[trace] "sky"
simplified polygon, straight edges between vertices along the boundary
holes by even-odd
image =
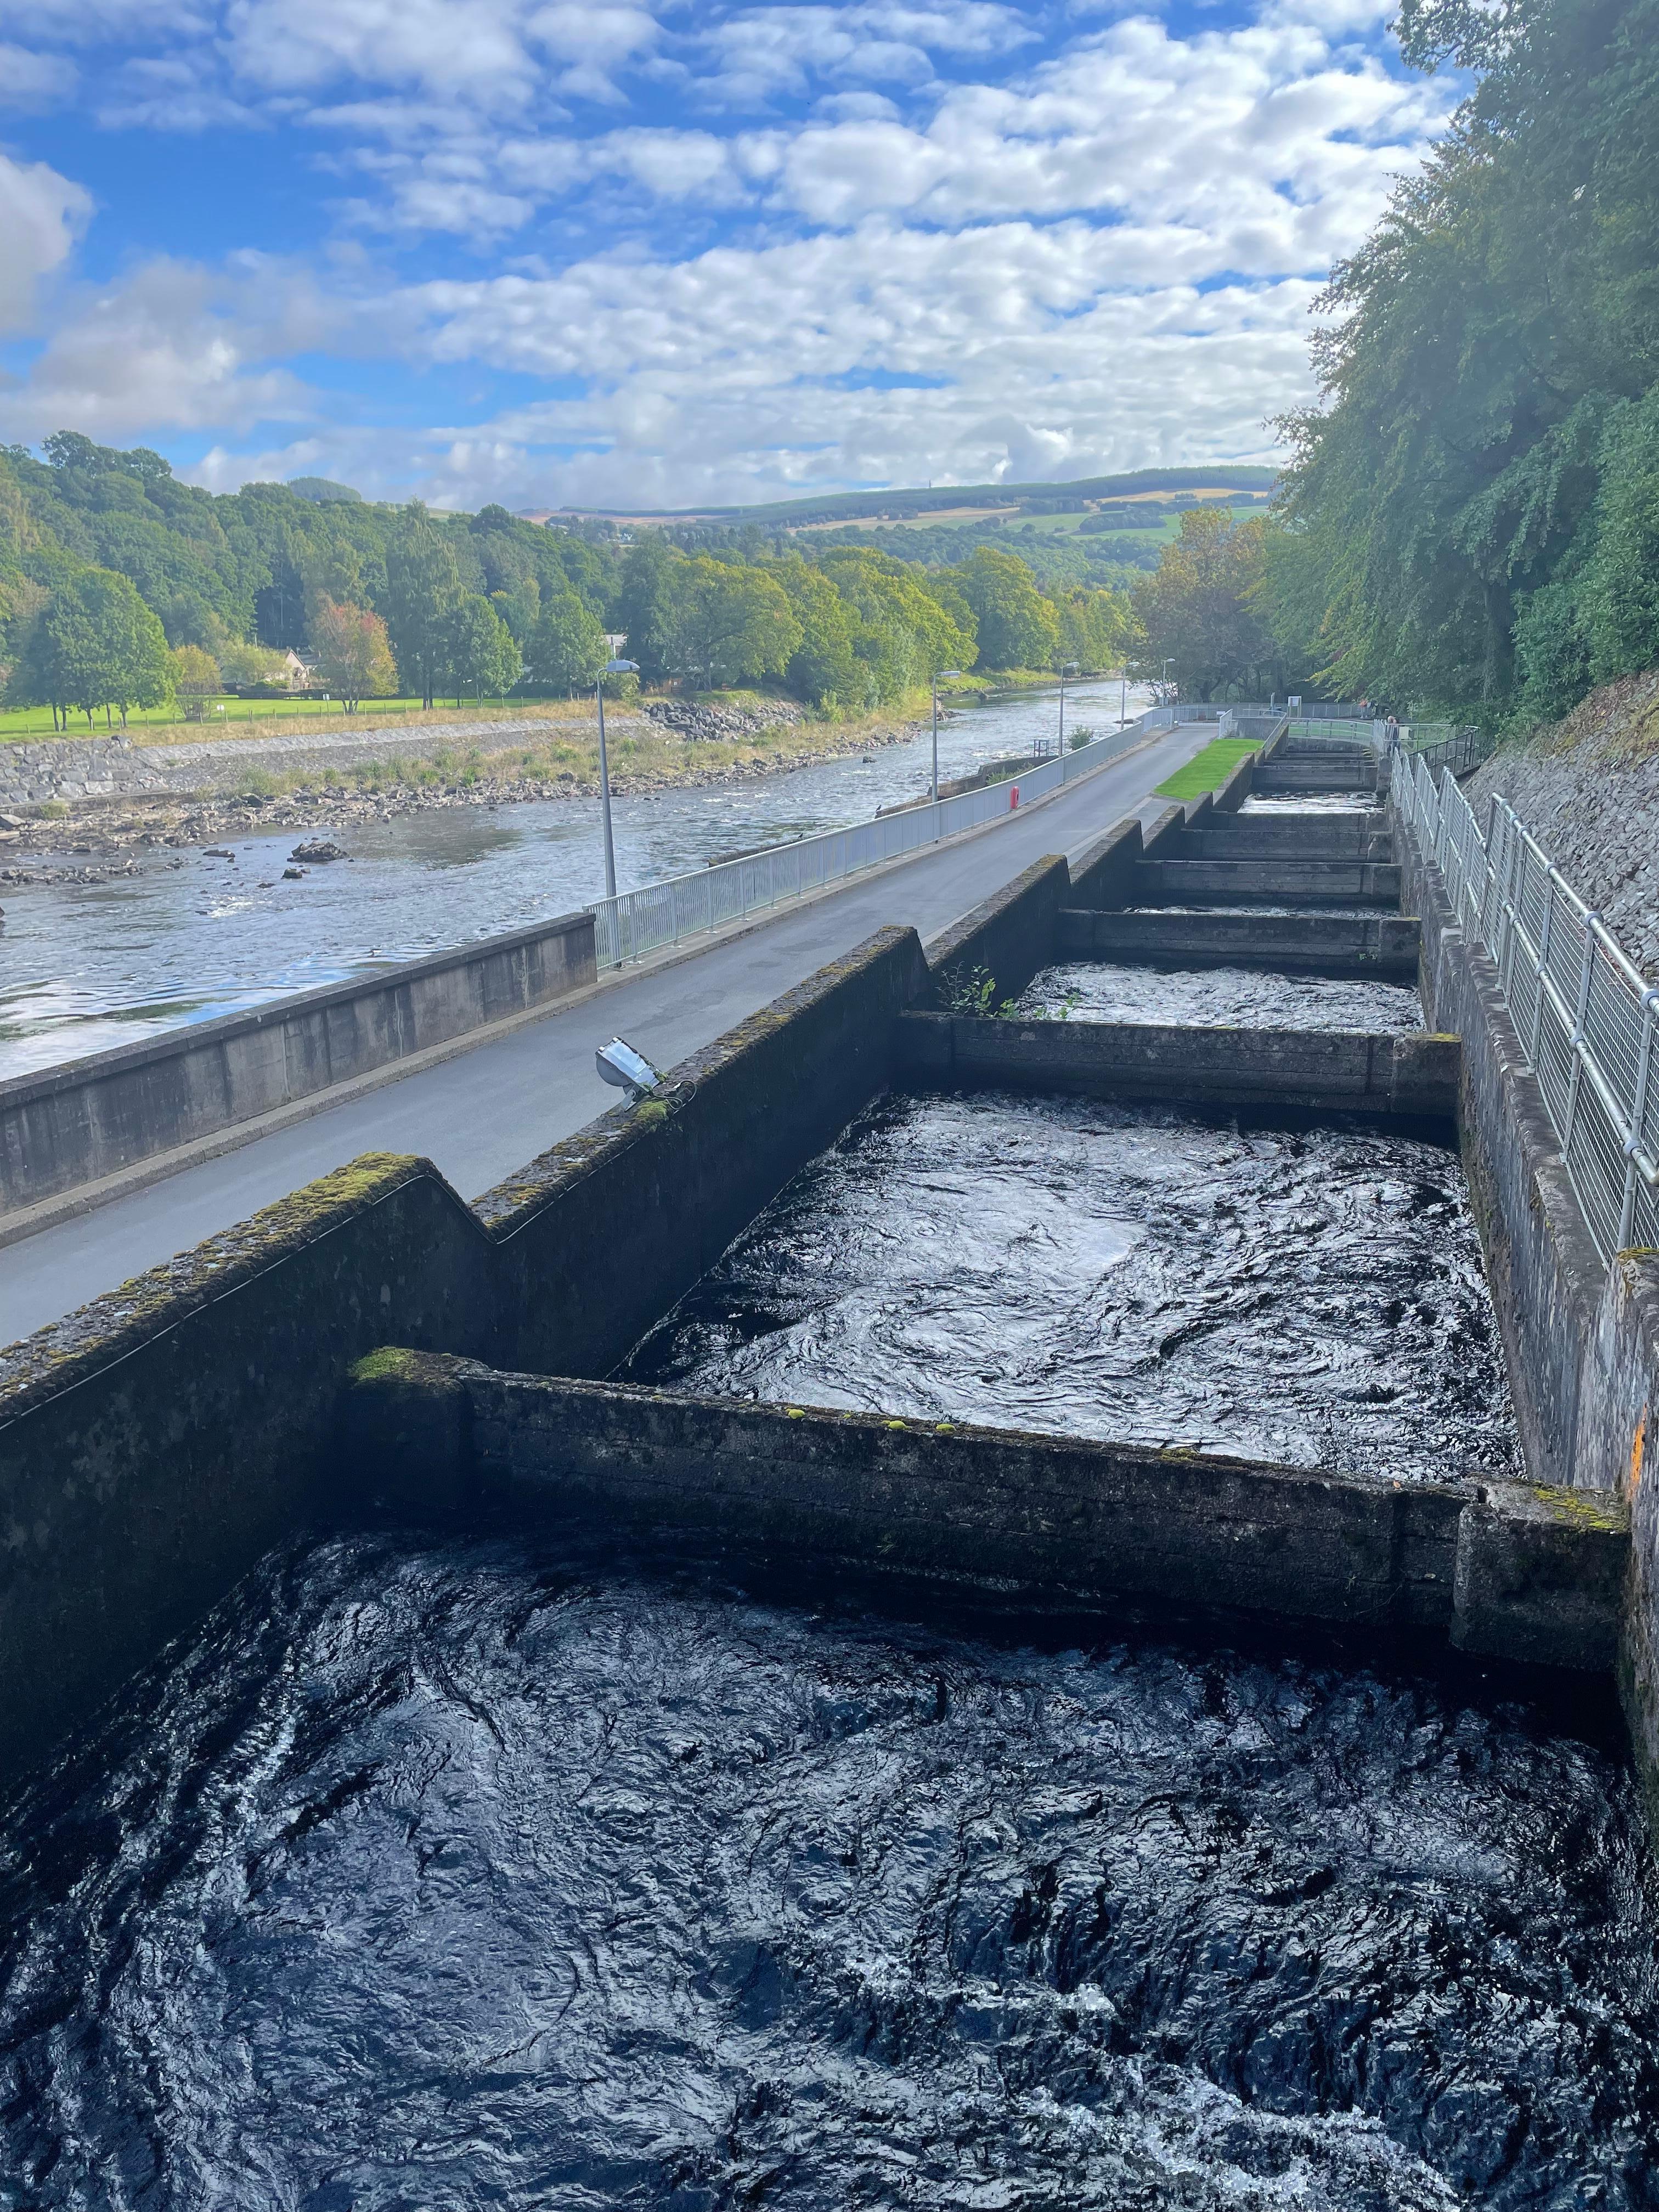
[[[442,506],[690,507],[870,485],[1055,480],[1140,467],[1274,458],[1271,418],[1310,399],[1310,307],[1332,262],[1353,250],[1450,113],[1459,87],[1405,72],[1374,0],[1176,0],[1152,13],[1086,1],[880,0],[754,6],[659,0],[4,0],[0,8],[0,441],[34,445],[57,428],[161,451],[181,475],[216,489],[308,473]]]

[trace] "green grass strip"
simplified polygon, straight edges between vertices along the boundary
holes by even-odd
[[[1259,749],[1259,740],[1232,739],[1212,741],[1193,759],[1157,787],[1155,795],[1182,801],[1194,799],[1221,787],[1241,759]]]

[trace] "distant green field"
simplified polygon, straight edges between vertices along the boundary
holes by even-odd
[[[1241,759],[1258,750],[1258,740],[1232,739],[1212,741],[1190,762],[1156,788],[1157,796],[1181,801],[1191,800],[1219,788]]]

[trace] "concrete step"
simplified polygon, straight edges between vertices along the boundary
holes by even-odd
[[[1057,954],[1060,958],[1151,962],[1182,966],[1241,966],[1340,978],[1374,978],[1413,983],[1419,973],[1420,925],[1412,918],[1254,915],[1218,915],[1062,909],[1058,918]]]
[[[1279,757],[1256,767],[1251,786],[1254,793],[1265,796],[1308,795],[1337,792],[1372,791],[1380,787],[1375,761],[1340,756],[1310,757],[1298,760]]]
[[[1171,1105],[1281,1108],[1292,1112],[1356,1111],[1392,1119],[1455,1122],[1461,1066],[1460,1040],[1417,1032],[1404,1035],[1106,1023],[1080,1019],[1024,1021],[933,1012],[905,1012],[895,1023],[894,1079],[974,1088],[1019,1089],[1100,1097],[1148,1099]]]
[[[1395,858],[1387,815],[1376,808],[1349,811],[1315,813],[1285,818],[1266,814],[1212,812],[1197,827],[1182,831],[1171,842],[1169,858],[1188,860],[1354,860],[1390,862]]]
[[[1401,872],[1398,864],[1357,860],[1159,860],[1140,863],[1134,870],[1133,903],[1137,906],[1186,905],[1254,900],[1273,904],[1360,904],[1399,908]]]

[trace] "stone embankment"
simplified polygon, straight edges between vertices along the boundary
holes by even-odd
[[[805,710],[791,701],[769,701],[763,712],[708,707],[676,700],[652,700],[643,702],[643,714],[653,723],[686,738],[709,741],[729,741],[757,737],[773,728],[795,726],[806,720]]]
[[[1659,669],[1598,688],[1563,721],[1537,732],[1525,745],[1505,747],[1480,769],[1465,787],[1480,819],[1490,793],[1504,796],[1539,841],[1570,884],[1595,909],[1649,979],[1659,980]]]

